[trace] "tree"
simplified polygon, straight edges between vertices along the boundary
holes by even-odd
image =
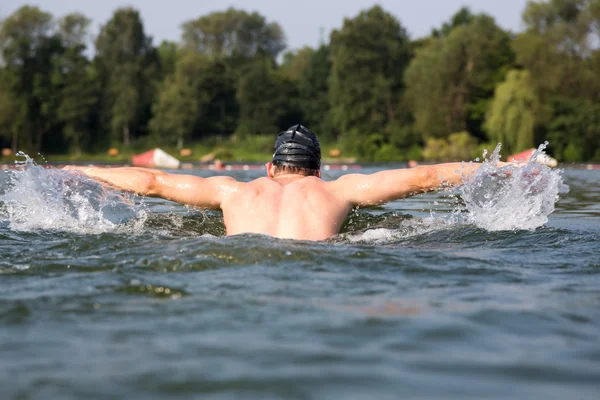
[[[168,76],[160,87],[157,101],[153,108],[154,116],[150,123],[150,129],[154,135],[172,142],[176,142],[180,149],[185,141],[193,137],[204,137],[217,133],[221,134],[232,132],[235,126],[236,109],[234,80],[226,70],[226,66],[221,60],[214,60],[206,56],[190,51],[183,51],[178,57],[173,74]]]
[[[468,25],[472,22],[475,17],[471,11],[469,7],[462,7],[457,13],[453,15],[449,21],[444,23],[440,29],[433,29],[431,36],[439,38],[440,37],[449,35],[451,31],[460,26]]]
[[[296,103],[298,95],[294,82],[290,80],[274,69],[272,63],[266,59],[259,59],[246,66],[239,81],[237,92],[237,99],[240,109],[240,118],[237,133],[242,135],[255,134],[274,134],[297,121],[301,117],[293,114],[298,108]]]
[[[540,105],[532,84],[529,70],[513,70],[508,73],[505,81],[496,88],[495,96],[489,107],[485,126],[491,140],[503,143],[503,148],[510,154],[530,148],[534,146],[534,136],[536,124],[536,117],[539,113]]]
[[[173,75],[168,75],[161,85],[153,111],[154,116],[150,122],[150,130],[156,137],[175,138],[179,148],[183,147],[183,142],[191,136],[197,122],[200,105],[197,95],[198,87],[199,71],[207,61],[204,59],[200,60],[192,53],[187,53],[180,58],[176,65],[176,69]]]
[[[299,50],[287,52],[283,55],[283,61],[280,67],[281,71],[284,75],[292,80],[296,81],[300,80],[307,71],[308,68],[315,53],[315,50],[307,46],[305,46]]]
[[[154,95],[157,70],[158,57],[155,49],[152,45],[152,39],[145,34],[143,24],[138,11],[131,8],[121,8],[115,11],[111,19],[102,27],[99,35],[96,40],[96,52],[95,65],[100,76],[101,83],[105,89],[102,104],[105,126],[109,127],[114,140],[121,141],[125,146],[129,145],[133,134],[145,132],[150,115],[150,110]]]
[[[235,130],[242,135],[250,133],[276,132],[281,122],[289,117],[290,104],[295,100],[289,98],[286,104],[284,100],[290,89],[283,76],[275,71],[274,67],[277,57],[285,47],[285,39],[281,27],[275,22],[270,23],[260,14],[230,8],[225,11],[212,13],[183,24],[182,50],[202,55],[221,63],[227,82],[216,80],[222,83],[214,86],[213,101],[207,104],[213,116],[220,116],[220,122],[213,120],[210,125],[220,133]],[[231,97],[230,84],[235,85],[235,98]],[[237,106],[232,105],[232,100],[237,101]]]
[[[515,42],[515,47],[518,62],[531,71],[535,85],[543,99],[555,92],[570,97],[583,97],[599,100],[600,84],[597,78],[600,65],[593,60],[600,55],[597,44],[600,40],[600,0],[551,0],[546,2],[533,1],[529,2],[523,14],[523,20],[527,27],[526,31],[518,36]]]
[[[597,116],[600,99],[600,50],[598,46],[600,39],[600,0],[551,0],[529,2],[523,14],[523,20],[527,28],[515,41],[514,45],[518,62],[531,71],[531,81],[544,111],[538,115],[539,131],[548,139],[555,156],[562,160],[579,161],[597,157],[594,151],[600,139]]]
[[[285,47],[285,41],[283,32],[280,26],[275,22],[267,23],[266,19],[258,13],[251,13],[233,8],[229,8],[225,11],[212,13],[184,23],[182,41],[184,47],[202,54],[219,57],[230,57],[234,59],[251,59],[258,55],[266,56],[274,60]]]
[[[548,140],[555,156],[559,159],[568,162],[573,162],[591,160],[600,161],[600,149],[597,145],[600,141],[600,103],[595,103],[579,98],[553,97],[551,102],[552,118],[546,127]]]
[[[157,49],[160,67],[160,72],[161,80],[170,75],[175,71],[176,62],[177,62],[178,47],[177,43],[169,41],[163,40]]]
[[[335,139],[335,133],[332,128],[329,99],[329,78],[331,70],[330,52],[328,46],[322,45],[316,51],[312,51],[310,58],[303,72],[298,79],[298,91],[299,97],[298,101],[302,116],[303,123],[318,133],[320,138],[327,140]]]
[[[329,97],[333,124],[345,138],[347,144],[352,144],[359,149],[358,143],[365,135],[385,132],[385,127],[397,121],[399,113],[398,107],[404,87],[401,75],[408,64],[410,52],[410,44],[407,33],[396,18],[383,10],[379,5],[362,12],[354,19],[345,19],[342,29],[332,31],[330,44],[331,56],[331,75],[329,85]]]
[[[87,47],[89,19],[77,12],[63,17],[59,22],[59,34],[65,51],[55,61],[56,67],[53,78],[53,83],[55,88],[54,95],[60,99],[60,103],[57,109],[57,116],[63,126],[63,134],[73,147],[76,157],[80,157],[82,145],[90,140],[91,133],[89,123],[89,117],[98,100],[97,76],[84,53]]]
[[[467,132],[459,132],[448,135],[448,138],[430,138],[426,141],[426,145],[423,151],[424,160],[438,162],[447,162],[451,161],[453,162],[470,159],[476,151],[477,145],[477,141]]]
[[[23,121],[25,117],[17,115],[23,109],[18,102],[12,91],[13,84],[10,82],[11,77],[7,71],[0,68],[0,136],[10,143],[13,152],[17,152],[18,136],[19,130],[18,121]]]
[[[4,102],[10,101],[13,105],[8,108],[14,113],[14,120],[11,124],[13,149],[22,148],[40,152],[43,136],[54,121],[53,114],[55,104],[49,88],[49,79],[52,69],[52,58],[59,49],[58,42],[52,31],[52,16],[36,7],[28,6],[23,6],[3,21],[0,28],[0,49],[5,68],[4,85],[8,93],[4,97]]]
[[[320,140],[327,140],[334,139],[334,133],[332,132],[329,111],[329,85],[328,81],[331,69],[331,63],[329,57],[329,46],[321,45],[317,50],[305,47],[297,51],[285,53],[279,71],[281,75],[289,80],[297,89],[297,99],[290,99],[298,109],[295,111],[296,121],[291,121],[296,123],[300,122],[319,134]]]
[[[503,80],[506,73],[514,64],[514,54],[511,48],[511,37],[494,23],[494,19],[486,15],[477,15],[470,24],[454,28],[448,36],[433,40],[426,46],[418,50],[405,74],[407,105],[414,117],[414,128],[425,139],[432,137],[445,137],[453,132],[467,131],[481,138],[485,137],[482,128],[485,112],[493,96],[495,86]]]

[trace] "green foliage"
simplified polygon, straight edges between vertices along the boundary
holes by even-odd
[[[414,144],[416,145],[411,146],[403,157],[402,157],[397,160],[408,161],[413,160],[417,161],[423,159],[423,149],[421,146]]]
[[[471,159],[477,150],[477,139],[472,136],[467,132],[460,132],[449,135],[447,139],[442,139],[432,138],[428,139],[423,154],[424,159],[428,161],[459,161]]]
[[[122,8],[115,11],[111,19],[102,27],[99,35],[96,40],[96,53],[95,62],[102,84],[106,88],[102,101],[103,121],[112,134],[113,141],[122,142],[127,147],[130,143],[132,135],[146,131],[150,113],[150,109],[154,96],[154,82],[157,72],[158,56],[155,49],[152,45],[150,37],[146,36],[141,18],[138,11],[130,8]]]
[[[302,123],[307,126],[318,134],[322,141],[330,141],[334,139],[335,135],[331,120],[330,107],[328,95],[329,93],[329,85],[328,81],[331,70],[330,52],[327,46],[322,45],[315,51],[311,53],[311,57],[304,71],[297,80],[299,108],[302,114]]]
[[[324,144],[343,150],[344,156],[373,161],[398,161],[412,159],[445,160],[470,159],[480,150],[476,143],[503,142],[506,153],[521,150],[549,139],[551,153],[560,160],[575,161],[600,159],[600,29],[600,0],[549,0],[528,2],[523,14],[525,31],[514,35],[499,28],[491,17],[462,8],[429,36],[411,41],[399,21],[380,6],[365,9],[332,32],[329,42],[315,49],[308,47],[282,54],[286,44],[282,27],[258,13],[231,8],[191,19],[182,26],[182,40],[154,46],[136,9],[120,7],[102,27],[92,49],[87,49],[89,20],[77,12],[57,19],[35,6],[23,6],[0,22],[0,146],[30,152],[73,152],[76,156],[98,151],[104,153],[109,145],[120,147],[122,159],[156,145],[175,151],[185,145],[196,153],[211,152],[211,146],[222,149],[220,157],[238,160],[243,157],[262,161],[268,159],[275,133],[299,122],[317,132]]]
[[[341,29],[332,32],[330,48],[332,61],[329,91],[332,123],[346,141],[352,141],[360,148],[361,138],[365,132],[385,132],[385,128],[388,124],[397,122],[400,115],[399,106],[404,86],[402,79],[402,73],[408,64],[410,52],[410,44],[407,33],[396,18],[383,10],[380,6],[375,6],[361,13],[353,19],[346,19]]]
[[[385,146],[385,137],[381,134],[370,134],[365,137],[361,144],[358,150],[358,153],[361,158],[369,161],[373,161],[378,151]]]
[[[54,86],[54,93],[59,100],[56,110],[56,115],[62,124],[64,137],[71,145],[77,157],[81,155],[83,145],[89,143],[92,134],[89,122],[89,116],[97,105],[100,88],[98,84],[96,72],[90,64],[84,53],[86,49],[86,43],[88,34],[87,29],[91,21],[81,14],[76,13],[65,16],[59,22],[59,34],[64,47],[63,53],[54,59],[55,69],[51,78]]]
[[[600,139],[600,103],[596,103],[590,102],[584,99],[575,99],[556,96],[552,98],[551,102],[552,112],[551,122],[547,125],[547,136],[550,141],[554,153],[558,159],[569,161],[581,161],[595,159]]]
[[[245,68],[238,85],[237,98],[240,109],[240,118],[237,133],[242,136],[256,134],[275,134],[302,118],[293,112],[298,109],[294,101],[298,96],[295,83],[273,68],[271,61],[266,59],[259,59],[248,64]]]
[[[162,145],[176,143],[180,149],[185,141],[193,137],[198,138],[217,133],[227,133],[234,125],[231,120],[231,116],[235,111],[234,97],[235,91],[233,79],[229,76],[225,65],[220,60],[213,60],[203,55],[189,51],[184,51],[179,56],[176,62],[174,73],[164,80],[159,90],[158,100],[154,105],[153,112],[154,116],[150,123],[151,131]]]
[[[597,78],[600,71],[600,66],[597,62],[600,52],[597,44],[600,39],[600,32],[597,27],[600,20],[598,0],[551,0],[546,2],[534,1],[529,2],[523,14],[523,20],[527,27],[526,31],[517,38],[515,46],[519,63],[531,71],[536,87],[544,98],[553,94],[570,97],[583,97],[597,100],[597,95],[600,91],[600,82]]]
[[[477,139],[467,132],[461,132],[457,133],[453,133],[448,137],[449,149],[448,156],[454,161],[467,160],[472,158],[476,152],[478,141]]]
[[[470,25],[475,17],[471,11],[469,7],[462,7],[457,13],[453,15],[449,21],[444,23],[440,29],[433,29],[431,36],[438,38],[444,36],[448,36],[452,30],[460,26]]]
[[[296,81],[300,80],[307,71],[315,55],[315,50],[307,46],[306,46],[299,50],[292,52],[286,52],[283,57],[283,61],[280,67],[281,72],[290,79]]]
[[[514,44],[517,55],[518,62],[531,71],[531,81],[535,91],[542,104],[542,111],[538,115],[539,130],[550,140],[550,145],[556,158],[571,161],[579,161],[593,158],[600,139],[598,122],[600,83],[600,50],[597,45],[600,40],[598,25],[600,21],[600,0],[550,0],[545,2],[537,1],[530,1],[522,16],[528,30],[518,36]]]
[[[57,42],[52,31],[52,16],[33,6],[23,6],[2,22],[0,30],[0,47],[6,71],[6,78],[5,83],[11,94],[5,97],[5,101],[10,101],[16,103],[8,109],[16,112],[15,116],[16,120],[11,125],[12,135],[12,147],[28,149],[35,151],[41,149],[42,141],[44,134],[53,121],[46,121],[46,117],[52,118],[52,111],[55,105],[50,95],[48,72],[52,70],[52,55],[57,49]]]
[[[184,140],[190,137],[197,122],[201,99],[198,98],[199,86],[199,79],[198,70],[202,70],[203,64],[209,62],[203,59],[199,60],[194,54],[189,53],[179,58],[176,67],[175,73],[166,77],[159,90],[158,99],[153,108],[154,117],[150,122],[150,131],[158,138],[163,138],[164,144],[168,144],[173,140],[177,141],[179,148],[183,146]]]
[[[177,43],[169,41],[162,41],[157,50],[159,62],[159,67],[161,79],[165,80],[164,79],[175,71],[178,53],[178,47]]]
[[[215,12],[187,22],[183,26],[182,44],[185,51],[206,56],[226,65],[226,70],[221,72],[225,77],[219,78],[215,73],[204,81],[218,82],[213,87],[213,92],[206,96],[196,93],[201,98],[200,103],[207,101],[207,112],[202,116],[203,120],[213,118],[212,132],[229,134],[235,132],[241,135],[264,133],[274,133],[291,118],[297,123],[298,112],[291,111],[298,108],[294,101],[297,96],[295,83],[289,83],[292,79],[289,73],[275,71],[274,67],[275,59],[285,47],[285,42],[283,32],[277,23],[270,23],[260,14],[230,8],[222,12]],[[232,95],[232,85],[234,85],[235,98]],[[213,121],[216,115],[221,122]]]
[[[18,133],[17,121],[21,120],[18,116],[19,109],[17,101],[12,92],[11,77],[7,70],[0,69],[0,138],[4,138],[6,142],[13,141],[11,143],[13,151],[16,151],[16,137]]]
[[[244,137],[240,140],[238,142],[239,147],[244,149],[246,152],[251,153],[267,155],[267,156],[273,154],[274,139],[273,135],[249,135]]]
[[[183,24],[183,34],[182,39],[184,47],[202,54],[218,57],[230,57],[234,59],[251,59],[258,55],[275,59],[285,47],[284,33],[277,23],[267,23],[265,18],[257,12],[249,13],[245,11],[230,8],[223,12],[214,12]]]
[[[534,146],[534,135],[536,123],[536,116],[539,112],[540,105],[532,84],[529,71],[523,70],[513,70],[508,73],[506,80],[496,88],[495,97],[489,108],[485,125],[491,140],[503,143],[503,148],[510,154],[525,150]]]
[[[581,146],[579,144],[575,143],[569,143],[563,152],[563,161],[568,162],[577,162],[582,161],[582,156],[583,150]]]
[[[457,27],[450,31],[448,36],[432,40],[429,45],[419,50],[405,74],[407,103],[414,116],[414,128],[425,138],[443,138],[452,132],[468,130],[478,137],[483,137],[482,126],[485,110],[493,94],[495,86],[504,79],[505,72],[513,65],[514,55],[510,46],[510,36],[496,25],[491,17],[484,15],[475,16],[470,24]]]
[[[448,148],[448,143],[446,139],[428,138],[423,152],[423,156],[425,160],[430,161],[443,161],[447,160]]]

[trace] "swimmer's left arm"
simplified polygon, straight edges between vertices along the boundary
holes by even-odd
[[[447,163],[438,165],[422,166],[409,169],[398,169],[381,171],[370,175],[354,174],[343,176],[333,183],[339,186],[338,192],[353,206],[367,206],[380,205],[395,200],[438,189],[444,185],[452,186],[463,183],[463,178],[474,173],[482,165],[478,163]],[[507,163],[499,163],[500,167]]]
[[[433,170],[427,166],[421,166],[411,169],[400,169],[381,171],[370,175],[362,174],[351,174],[343,176],[331,183],[339,187],[335,190],[340,194],[342,198],[353,206],[368,206],[381,205],[393,200],[409,197],[409,196],[427,191],[432,185]]]
[[[204,178],[191,175],[175,174],[153,169],[130,167],[110,168],[88,167],[70,167],[64,169],[81,171],[89,177],[109,184],[119,189],[151,197],[158,197],[177,202],[183,204],[203,208],[218,209],[227,195],[237,190],[240,183],[231,177],[219,176]]]

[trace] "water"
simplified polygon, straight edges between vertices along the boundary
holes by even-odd
[[[94,398],[339,399],[454,398],[517,398],[596,399],[600,388],[600,171],[567,170],[563,174],[542,168],[525,175],[516,169],[509,180],[496,178],[507,171],[486,166],[462,190],[431,193],[355,213],[346,222],[343,233],[325,242],[280,241],[257,235],[225,237],[220,213],[195,211],[166,201],[125,196],[70,173],[30,166],[26,171],[0,173],[0,397],[4,399]],[[261,175],[260,171],[228,173],[245,181]],[[203,177],[214,174],[208,171],[193,171]],[[342,173],[328,172],[327,180]]]

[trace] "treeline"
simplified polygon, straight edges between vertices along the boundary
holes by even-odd
[[[90,50],[89,18],[76,12],[57,19],[37,7],[23,6],[0,23],[0,146],[29,152],[58,153],[105,152],[108,147],[129,148],[135,145],[185,146],[191,142],[217,137],[241,141],[255,135],[273,135],[292,124],[302,123],[318,133],[324,143],[334,143],[346,154],[356,155],[364,160],[457,159],[472,158],[483,146],[502,141],[506,153],[524,150],[548,139],[551,153],[562,161],[600,160],[600,0],[529,1],[523,13],[524,31],[516,34],[502,30],[492,17],[463,8],[428,37],[413,40],[397,18],[377,5],[362,12],[331,33],[327,44],[283,54],[286,46],[283,28],[259,14],[231,8],[184,22],[180,43],[164,41],[156,47],[146,32],[137,9],[119,8],[102,27]]]

